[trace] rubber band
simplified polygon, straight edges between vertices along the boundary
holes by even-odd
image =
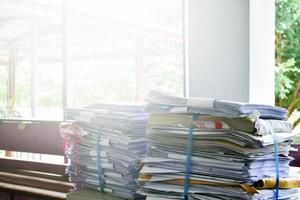
[[[100,162],[101,162],[100,159],[101,154],[100,153],[101,149],[100,148],[100,129],[97,134],[97,143],[96,147],[97,155],[97,169],[98,177],[99,185],[101,189],[102,193],[104,190],[104,185],[103,176],[102,178],[103,174],[103,170],[102,170]]]
[[[271,133],[273,137],[274,147],[275,160],[276,172],[276,184],[275,199],[278,200],[279,198],[279,194],[280,178],[279,164],[278,151],[278,145],[276,136],[273,130],[269,121],[266,121],[269,123],[267,123],[269,127]]]
[[[197,118],[197,117],[194,113],[192,117],[192,122],[190,127],[189,130],[188,138],[187,153],[185,165],[185,174],[184,191],[184,200],[188,200],[188,196],[190,184],[190,173],[191,169],[192,151],[193,135],[193,131],[195,127],[194,123]]]

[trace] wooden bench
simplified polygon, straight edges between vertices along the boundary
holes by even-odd
[[[50,162],[35,161],[26,159],[18,159],[14,157],[10,157],[12,153],[8,153],[8,156],[2,157],[0,159],[0,190],[10,194],[10,199],[13,200],[15,196],[20,194],[25,196],[38,198],[39,199],[66,199],[66,195],[72,187],[65,174],[66,164],[63,163],[63,157],[61,163],[57,162],[56,163]],[[64,141],[59,132],[60,122],[46,121],[35,121],[13,120],[7,120],[3,121],[0,121],[0,150],[4,150],[8,152],[24,152],[38,154],[46,154],[60,156],[64,156]]]

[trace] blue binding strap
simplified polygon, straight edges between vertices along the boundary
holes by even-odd
[[[99,128],[99,131],[97,133],[97,143],[96,147],[97,155],[97,169],[98,177],[99,185],[101,189],[102,193],[104,190],[104,184],[103,175],[104,177],[103,171],[101,167],[101,163],[99,162],[101,162],[100,158],[101,156],[100,151],[101,153],[100,142],[100,136],[101,132]]]
[[[185,175],[184,192],[184,200],[188,200],[188,196],[190,184],[190,173],[191,169],[192,151],[193,135],[193,131],[195,127],[194,123],[197,118],[197,117],[194,113],[192,117],[192,122],[190,127],[189,130],[188,136],[187,153],[185,165]]]
[[[267,123],[271,132],[272,136],[273,136],[274,148],[275,159],[276,175],[276,184],[275,199],[278,200],[279,198],[279,194],[280,178],[279,164],[278,149],[278,145],[276,136],[273,130],[270,122],[268,120],[267,122],[269,123]]]

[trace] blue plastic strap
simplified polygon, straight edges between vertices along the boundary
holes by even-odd
[[[101,163],[99,162],[101,162],[100,158],[101,160],[100,156],[101,158],[100,150],[101,152],[100,143],[100,129],[97,134],[97,143],[96,147],[97,155],[97,169],[98,177],[99,185],[101,188],[102,193],[104,190],[104,183],[103,179],[102,175],[103,177],[103,172],[101,167]]]
[[[279,164],[278,151],[278,145],[276,136],[273,130],[269,121],[268,120],[268,125],[270,130],[273,137],[274,147],[275,160],[276,174],[276,184],[275,199],[278,200],[279,198],[279,194],[280,178]]]
[[[192,119],[192,123],[189,129],[188,139],[187,152],[186,160],[185,165],[185,175],[184,192],[184,200],[188,200],[188,196],[190,184],[190,174],[191,168],[192,152],[193,134],[193,129],[195,128],[194,123],[197,117],[195,114],[193,114]]]

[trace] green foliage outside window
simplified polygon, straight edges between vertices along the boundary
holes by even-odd
[[[276,38],[275,42],[276,46],[276,68],[275,72],[276,82],[276,105],[287,108],[289,117],[291,117],[295,112],[300,111],[300,0],[276,0]],[[297,117],[294,121],[294,128],[300,123],[300,117]]]

